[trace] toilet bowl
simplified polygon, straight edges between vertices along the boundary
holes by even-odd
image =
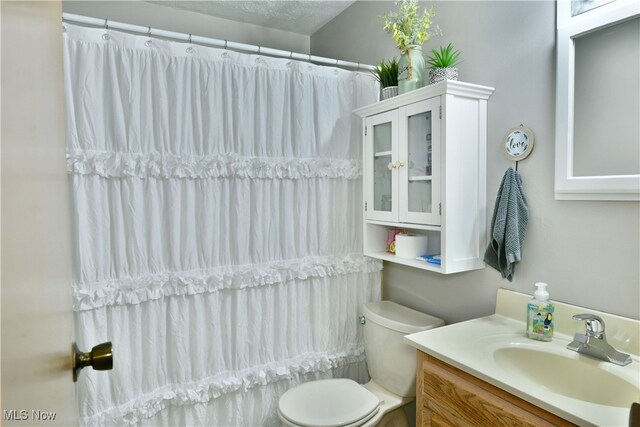
[[[402,341],[405,335],[444,325],[442,320],[389,301],[365,303],[362,308],[366,359],[371,381],[363,385],[349,379],[329,379],[312,381],[295,386],[281,396],[278,406],[278,415],[283,425],[294,427],[318,427],[322,426],[359,427],[377,426],[382,427],[406,427],[408,423],[403,406],[415,399],[416,351]]]

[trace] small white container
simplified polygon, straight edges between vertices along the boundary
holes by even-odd
[[[398,258],[414,259],[419,256],[427,254],[427,235],[398,234],[395,238],[396,245],[395,246],[395,253]]]
[[[390,99],[388,98],[394,97],[398,95],[398,86],[390,86],[388,87],[382,88],[381,95],[381,100]]]

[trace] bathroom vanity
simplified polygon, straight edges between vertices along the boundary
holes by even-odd
[[[559,417],[505,391],[471,375],[421,351],[418,351],[417,403],[416,426],[457,426],[466,424],[492,426],[498,425],[539,427],[548,425],[563,426],[571,426],[576,425]]]
[[[502,289],[498,291],[496,314],[406,336],[404,341],[418,350],[417,375],[417,426],[499,425],[531,426],[552,425],[565,426],[572,425],[628,425],[631,403],[640,400],[640,321],[555,302],[555,334],[552,342],[533,341],[525,336],[525,324],[526,302],[531,296]],[[618,350],[631,355],[632,363],[622,366],[589,357],[566,348],[575,333],[584,333],[584,322],[571,320],[574,315],[587,312],[594,313],[604,319],[609,343]]]

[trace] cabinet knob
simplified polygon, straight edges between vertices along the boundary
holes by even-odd
[[[405,166],[405,163],[401,161],[398,161],[394,162],[390,162],[388,165],[388,170],[397,169]]]

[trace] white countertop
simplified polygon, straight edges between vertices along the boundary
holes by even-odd
[[[566,345],[572,340],[572,336],[556,332],[552,342],[534,341],[525,336],[525,322],[499,314],[489,316],[405,336],[405,342],[422,351],[550,412],[579,425],[628,426],[629,408],[612,403],[602,404],[588,400],[592,397],[582,398],[590,388],[601,391],[604,383],[602,379],[612,379],[612,394],[616,393],[619,388],[615,381],[624,380],[623,386],[634,395],[637,388],[636,400],[640,400],[640,365],[638,356],[634,354],[631,365],[623,367],[588,357],[566,349]],[[509,356],[533,350],[534,362],[539,355],[549,365],[542,368],[551,371],[558,370],[556,384],[551,384],[556,377],[554,372],[546,383],[527,369],[514,367]],[[572,380],[561,382],[564,374]],[[522,312],[524,319],[525,308],[523,304]]]

